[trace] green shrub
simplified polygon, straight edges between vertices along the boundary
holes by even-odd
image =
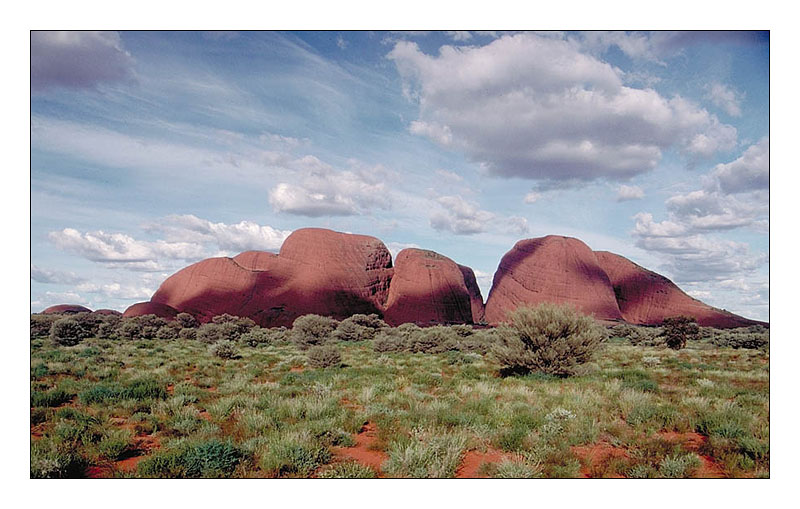
[[[224,359],[230,359],[236,356],[238,352],[236,342],[228,340],[223,340],[215,343],[210,347],[211,353],[215,356]]]
[[[728,347],[736,349],[765,349],[769,347],[769,329],[762,326],[757,325],[745,328],[724,330],[720,331],[712,329],[711,336],[711,341],[715,346],[722,347]]]
[[[197,329],[196,338],[199,342],[210,344],[216,343],[221,341],[234,340],[236,326],[232,324],[223,324],[207,323],[202,325]]]
[[[32,339],[49,336],[52,324],[63,317],[61,315],[53,314],[31,314],[30,319],[30,338]]]
[[[32,440],[30,447],[30,478],[81,478],[89,462],[72,448],[64,444],[59,444],[52,440],[44,438],[39,440]]]
[[[431,437],[424,441],[415,439],[410,442],[406,441],[396,441],[391,444],[388,451],[389,457],[384,466],[386,473],[393,477],[418,478],[448,478],[453,476],[461,461],[466,442],[463,436],[455,435],[441,435]]]
[[[97,384],[90,388],[79,393],[79,398],[84,404],[100,403],[111,401],[129,399],[139,400],[156,399],[163,399],[167,396],[167,392],[162,384],[154,380],[145,379],[131,381],[126,387],[119,384]]]
[[[661,328],[653,327],[637,326],[629,324],[619,324],[614,326],[610,330],[610,334],[615,337],[619,337],[629,340],[632,345],[637,346],[658,346],[664,344],[664,339]]]
[[[112,430],[107,432],[100,440],[97,445],[98,451],[106,458],[112,461],[117,460],[133,448],[131,431],[124,430]]]
[[[181,328],[178,334],[178,338],[182,340],[197,340],[197,328]]]
[[[409,347],[412,352],[419,353],[440,353],[457,348],[459,336],[452,330],[448,327],[442,326],[434,326],[418,330],[412,334]]]
[[[356,478],[373,478],[377,477],[375,470],[368,466],[363,465],[355,461],[345,461],[347,462],[338,463],[320,472],[317,476],[319,478],[341,479]]]
[[[39,391],[32,391],[30,401],[32,407],[55,407],[68,402],[76,395],[60,388],[55,388],[45,392]]]
[[[693,454],[666,456],[659,464],[659,471],[660,477],[667,478],[682,478],[686,477],[695,469],[701,466],[699,458]]]
[[[333,333],[337,326],[336,320],[330,318],[312,314],[297,317],[293,324],[291,334],[291,340],[301,349],[305,350],[313,346],[321,345],[330,340]]]
[[[595,322],[593,318],[580,314],[572,308],[545,303],[535,308],[518,308],[509,314],[508,323],[499,328],[499,340],[494,349],[495,356],[508,372],[517,373],[527,373],[532,371],[561,376],[573,375],[580,364],[588,362],[606,339],[605,329]]]
[[[328,448],[305,440],[285,439],[278,442],[271,443],[268,449],[262,456],[260,462],[260,467],[275,477],[290,476],[307,477],[319,467],[330,462],[332,458],[331,453]]]
[[[169,323],[166,320],[153,314],[138,316],[134,318],[140,327],[139,336],[132,339],[155,339],[159,329]]]
[[[160,327],[156,333],[156,339],[163,340],[172,340],[178,338],[179,330],[171,324]]]
[[[215,438],[210,440],[200,441],[180,441],[175,446],[161,450],[142,460],[138,465],[138,472],[141,476],[151,478],[216,478],[229,476],[244,457],[244,453],[230,441],[223,442]]]
[[[315,368],[337,367],[341,365],[342,358],[338,348],[332,345],[322,345],[320,346],[313,346],[308,351],[308,357],[309,365]]]
[[[361,341],[374,339],[375,333],[375,329],[365,327],[356,323],[349,318],[339,323],[336,329],[333,333],[334,338],[340,341]]]
[[[228,314],[213,316],[211,323],[221,325],[232,340],[236,341],[244,334],[256,326],[255,322],[252,319],[244,317],[240,317]]]
[[[55,344],[63,346],[72,346],[76,345],[86,338],[89,337],[85,328],[74,318],[63,318],[54,322],[50,331],[50,338]]]
[[[272,343],[273,339],[273,335],[270,329],[255,327],[250,330],[241,336],[240,340],[247,345],[252,347],[256,347],[260,345],[267,345]]]
[[[387,323],[380,318],[377,314],[372,313],[368,315],[364,314],[355,314],[346,319],[356,324],[370,329],[377,330],[389,327]]]
[[[103,339],[113,339],[117,337],[119,324],[119,319],[115,322],[110,320],[109,321],[105,321],[98,326],[97,337]]]
[[[134,318],[124,318],[117,329],[118,336],[123,339],[133,340],[141,338],[142,328],[139,322]]]
[[[663,330],[662,335],[664,336],[666,345],[670,348],[676,350],[684,348],[688,340],[700,340],[700,330],[698,325],[693,317],[683,316],[673,317],[665,318],[662,323]]]
[[[379,353],[392,352],[398,352],[406,349],[406,342],[400,333],[395,329],[386,329],[377,333],[376,337],[373,341],[373,350]]]
[[[193,315],[183,312],[177,314],[176,318],[176,322],[183,328],[198,328],[199,324]]]

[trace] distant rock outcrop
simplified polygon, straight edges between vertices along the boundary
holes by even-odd
[[[721,328],[728,328],[746,326],[762,323],[747,319],[726,311],[717,309],[689,296],[667,278],[644,268],[621,256],[609,252],[599,251],[595,253],[600,265],[609,277],[623,318],[627,322],[634,324],[644,324],[653,325],[660,324],[664,318],[682,315],[695,317],[699,325]]]
[[[110,309],[99,309],[92,312],[95,314],[111,316],[121,316],[122,312],[116,310]]]
[[[42,314],[73,314],[85,312],[91,312],[91,310],[85,307],[80,305],[68,304],[57,305],[51,306],[42,311]]]
[[[534,305],[545,302],[571,305],[584,314],[590,314],[601,320],[618,320],[622,319],[608,276],[598,263],[594,253],[589,247],[578,239],[553,235],[540,238],[521,240],[503,257],[495,274],[491,291],[486,304],[486,320],[493,325],[504,321],[508,312],[523,304]]]
[[[152,314],[168,320],[174,320],[179,311],[167,305],[155,302],[142,302],[131,306],[123,313],[123,317],[127,318],[130,317],[148,315]]]

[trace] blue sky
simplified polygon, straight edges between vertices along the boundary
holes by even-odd
[[[66,302],[119,310],[147,298],[173,271],[200,259],[254,249],[276,250],[293,229],[311,226],[375,235],[394,252],[411,245],[435,250],[475,269],[485,298],[500,257],[519,239],[551,234],[577,236],[595,250],[610,250],[671,278],[688,293],[708,303],[755,319],[769,318],[769,35],[750,32],[563,33],[391,32],[149,32],[59,33],[31,33],[31,311]]]

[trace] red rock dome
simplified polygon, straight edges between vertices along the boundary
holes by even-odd
[[[417,249],[405,249],[398,253],[384,313],[384,318],[391,326],[407,322],[415,322],[420,324],[439,323],[471,323],[481,320],[482,303],[472,269],[460,266],[450,259],[432,251]],[[466,280],[470,275],[473,288],[469,287]],[[477,320],[474,310],[477,306]]]
[[[145,302],[137,303],[127,308],[123,315],[126,318],[152,314],[168,320],[174,320],[179,311],[167,305],[150,301],[152,302]]]
[[[579,311],[601,320],[622,320],[609,277],[600,266],[594,253],[587,245],[577,239],[558,236],[547,236],[540,238],[521,240],[503,257],[496,272],[486,306],[486,319],[490,324],[495,325],[505,320],[506,314],[521,305],[536,305],[543,302],[572,305]]]

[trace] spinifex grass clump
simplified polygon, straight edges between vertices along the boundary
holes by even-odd
[[[548,303],[544,303],[535,308],[519,307],[508,316],[508,322],[499,329],[499,343],[494,350],[495,356],[507,371],[514,373],[538,372],[560,376],[573,375],[579,366],[589,361],[606,339],[605,330],[590,317],[580,314],[572,308]]]
[[[230,441],[221,441],[215,438],[208,440],[178,440],[168,448],[157,452],[141,461],[138,466],[138,472],[142,477],[187,478],[213,478],[229,476],[244,457],[244,453]]]

